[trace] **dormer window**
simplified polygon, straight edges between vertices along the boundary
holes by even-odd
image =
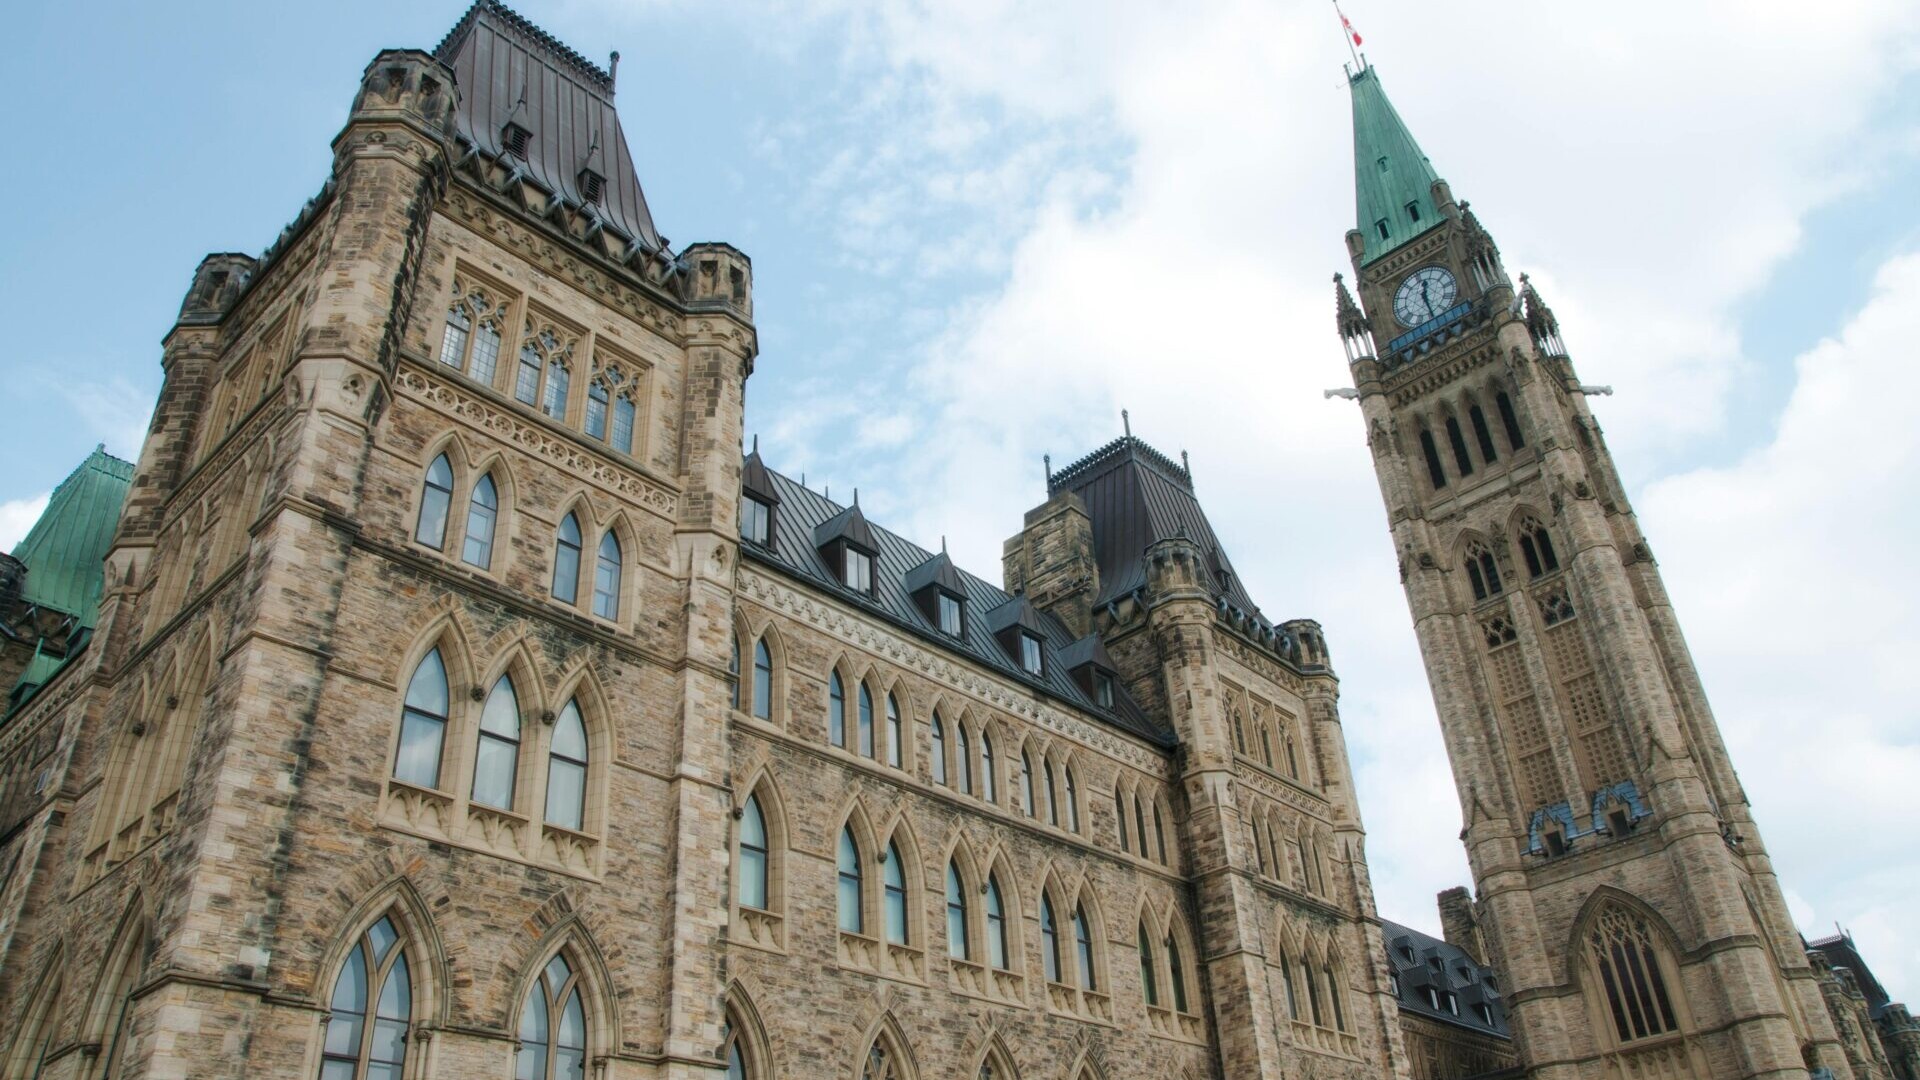
[[[1111,710],[1114,706],[1114,680],[1112,675],[1106,672],[1095,670],[1093,678],[1095,703],[1100,707]]]
[[[501,131],[501,140],[504,151],[508,154],[524,159],[528,158],[531,132],[517,122],[508,122]]]
[[[1390,239],[1389,225],[1387,219],[1383,218],[1376,221],[1376,229],[1381,240],[1386,240]]]
[[[1489,1005],[1485,1003],[1476,1003],[1474,1006],[1475,1013],[1481,1023],[1488,1026],[1493,1026],[1494,1022],[1492,1011]]]
[[[605,180],[600,174],[590,169],[581,170],[578,178],[580,194],[585,203],[599,203],[603,197]]]
[[[943,635],[958,639],[965,638],[965,599],[968,586],[944,550],[931,556],[907,573],[903,584],[924,618]]]
[[[739,504],[740,533],[743,540],[765,547],[771,547],[773,507],[768,503],[750,494],[743,494]]]
[[[878,548],[874,534],[857,502],[816,528],[813,535],[816,549],[829,572],[837,575],[844,586],[862,595],[872,597],[874,590],[874,561]]]
[[[872,570],[873,566],[871,555],[850,545],[844,545],[842,549],[843,553],[842,580],[847,587],[861,593],[870,595],[873,590]]]
[[[1023,632],[1020,637],[1021,653],[1021,667],[1029,674],[1039,677],[1043,672],[1042,640],[1036,635]]]
[[[1418,204],[1417,202],[1410,202],[1405,206],[1411,222],[1418,223],[1421,219]]]

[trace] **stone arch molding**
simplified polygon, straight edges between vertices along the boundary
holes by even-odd
[[[384,853],[350,870],[339,884],[324,897],[301,943],[310,963],[304,965],[306,992],[300,996],[316,1008],[326,1009],[335,976],[366,929],[383,916],[393,915],[402,923],[409,942],[418,948],[410,957],[419,966],[413,977],[415,1023],[431,1027],[445,1026],[453,1012],[454,971],[471,969],[459,945],[450,950],[432,910],[455,911],[451,895],[436,889],[423,894],[408,874],[413,867],[399,867],[389,854]],[[297,985],[302,975],[290,973],[290,982]]]
[[[495,969],[494,984],[499,991],[485,996],[503,1007],[506,1015],[494,1018],[509,1031],[518,1031],[519,1013],[540,972],[553,956],[564,951],[574,964],[582,984],[581,994],[588,1018],[588,1048],[590,1057],[599,1057],[622,1046],[621,1027],[623,996],[611,975],[607,959],[582,912],[576,910],[567,892],[561,891],[548,898],[531,916],[528,923],[542,931],[537,938],[523,935],[513,937]]]

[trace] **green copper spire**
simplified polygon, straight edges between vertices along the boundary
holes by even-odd
[[[1370,263],[1440,223],[1443,217],[1434,209],[1431,188],[1439,177],[1388,99],[1373,68],[1366,67],[1350,77],[1353,108],[1357,219],[1357,227],[1364,237],[1364,261]]]
[[[112,456],[99,447],[52,493],[46,510],[12,554],[27,567],[25,600],[75,617],[80,626],[94,626],[103,585],[103,562],[118,524],[120,511],[132,481],[134,465]]]

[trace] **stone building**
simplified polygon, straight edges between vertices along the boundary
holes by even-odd
[[[1870,969],[1850,933],[1843,932],[1808,943],[1809,957],[1816,971],[1822,973],[1822,987],[1845,1051],[1856,1076],[1890,1080],[1920,1080],[1920,1027],[1905,1004],[1894,1001]]]
[[[1347,235],[1360,301],[1336,278],[1337,317],[1458,792],[1477,900],[1447,919],[1482,939],[1503,987],[1517,1050],[1530,1076],[1660,1078],[1854,1076],[1815,971],[1803,949],[1651,554],[1605,444],[1553,315],[1523,274],[1516,289],[1490,233],[1438,174],[1388,100],[1373,68],[1352,73],[1358,223]]]
[[[0,1078],[248,1077],[395,1080],[453,1077],[925,1080],[1464,1076],[1524,1063],[1543,1076],[1805,1073],[1798,1043],[1849,1076],[1807,959],[1768,936],[1789,925],[1693,682],[1686,742],[1663,712],[1658,762],[1609,779],[1595,812],[1612,842],[1561,798],[1527,819],[1504,762],[1472,756],[1469,653],[1421,622],[1468,813],[1480,901],[1442,897],[1447,943],[1383,921],[1375,911],[1329,646],[1312,619],[1272,620],[1249,595],[1195,495],[1192,472],[1128,433],[1058,472],[1004,549],[999,587],[742,452],[742,402],[756,359],[751,262],[724,242],[673,246],[656,229],[614,107],[615,78],[493,0],[480,0],[434,50],[387,50],[365,69],[324,185],[264,254],[206,257],[163,344],[164,384],[138,464],[88,462],[119,482],[117,526],[88,532],[90,635],[32,630],[58,657],[24,673],[0,730],[7,817],[0,856]],[[1629,961],[1677,1013],[1669,1068],[1607,1046],[1609,1074],[1579,1058],[1605,1001],[1567,970],[1569,919],[1635,943]],[[1522,524],[1578,529],[1557,604],[1592,604],[1610,635],[1633,611],[1617,575],[1588,565],[1607,537],[1590,486],[1625,511],[1598,449],[1585,488],[1543,493]],[[1413,240],[1480,259],[1486,303],[1411,348],[1463,352],[1450,327],[1530,348],[1545,307],[1517,317],[1491,245],[1439,186],[1408,199],[1447,227]],[[1511,378],[1514,479],[1570,476],[1568,418],[1550,396],[1572,376],[1554,352]],[[1412,517],[1411,457],[1376,442],[1418,612],[1452,612],[1438,506]],[[1406,428],[1381,387],[1407,381],[1369,351],[1354,366],[1372,429]],[[1714,923],[1675,896],[1671,848],[1703,861]],[[1369,312],[1394,285],[1362,242],[1355,250]],[[1354,84],[1363,162],[1380,125],[1366,75]],[[1742,885],[1764,935],[1733,932]],[[1728,964],[1773,981],[1711,986]],[[1342,325],[1364,342],[1366,318],[1349,304]],[[1631,584],[1658,598],[1648,559]]]

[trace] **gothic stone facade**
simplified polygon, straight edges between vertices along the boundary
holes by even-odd
[[[1103,602],[1094,510],[1063,486],[1009,546],[1006,571],[1038,604],[939,566],[970,609],[958,638],[881,603],[907,584],[888,568],[918,550],[740,455],[742,406],[756,351],[749,260],[723,243],[672,249],[652,228],[602,72],[492,0],[481,0],[436,51],[384,51],[367,68],[323,189],[264,256],[211,255],[201,264],[163,349],[165,383],[111,549],[95,639],[0,728],[9,791],[0,904],[0,1063],[10,1077],[870,1077],[875,1078],[1405,1076],[1325,644],[1309,621],[1276,626],[1224,590],[1218,544],[1170,529],[1129,553],[1127,591]],[[835,557],[882,556],[876,581],[824,579],[801,513],[840,520]],[[1106,452],[1123,481],[1179,485],[1183,471],[1130,439]],[[742,543],[743,470],[785,490],[768,535]]]

